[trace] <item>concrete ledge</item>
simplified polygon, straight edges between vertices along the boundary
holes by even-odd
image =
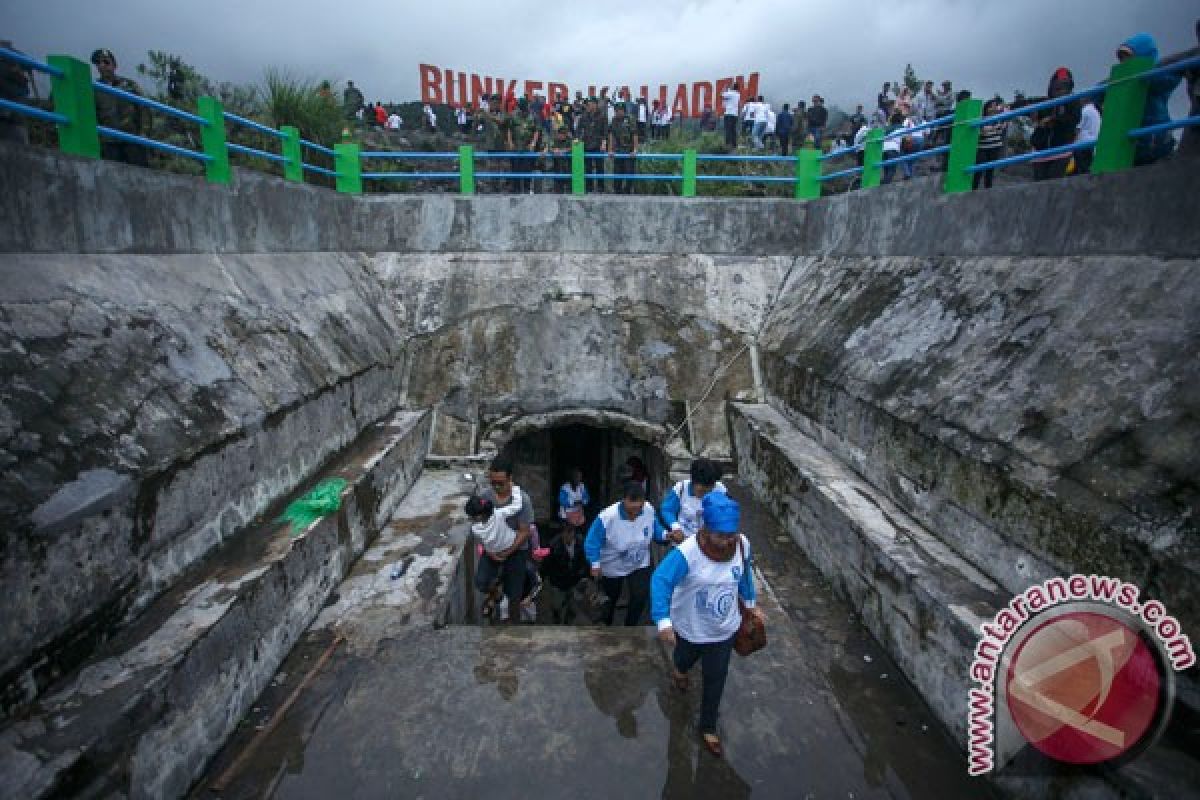
[[[27,798],[76,793],[151,798],[182,796],[255,700],[298,637],[316,617],[326,599],[388,519],[421,470],[428,448],[430,416],[427,412],[399,412],[372,427],[296,495],[308,490],[316,480],[337,476],[348,481],[339,513],[319,520],[295,538],[287,526],[272,522],[247,531],[148,609],[137,623],[115,640],[59,690],[42,698],[36,714],[13,721],[0,731],[0,775],[4,776],[6,796]]]
[[[981,623],[1008,600],[1001,588],[955,553],[816,442],[793,427],[780,413],[765,405],[731,404],[729,412],[739,476],[752,486],[834,588],[862,616],[864,624],[893,657],[959,743],[965,741],[969,665]]]
[[[329,189],[293,183],[251,170],[236,170],[232,186],[215,186],[200,178],[135,167],[119,163],[66,156],[50,150],[0,142],[0,182],[8,189],[0,199],[0,218],[15,221],[0,227],[0,252],[183,253],[360,251],[439,252],[543,252],[790,255],[804,227],[806,204],[789,199],[680,198],[665,196],[613,196],[404,194],[348,196]]]
[[[1200,177],[1200,159],[1175,158],[1159,164],[1106,175],[1089,175],[1035,183],[1017,183],[988,190],[949,195],[941,193],[941,175],[860,191],[849,192],[810,203],[803,239],[803,253],[854,256],[1073,256],[1119,254],[1138,256],[1193,257],[1200,251],[1200,227],[1195,224],[1195,211],[1186,201]]]
[[[387,413],[378,400],[388,396],[394,404],[398,368],[384,366],[368,369],[324,389],[256,424],[252,424],[139,482],[122,475],[129,487],[117,502],[96,504],[60,526],[16,539],[4,557],[5,586],[16,595],[31,600],[13,607],[1,629],[10,648],[0,660],[5,670],[0,678],[6,712],[31,702],[49,683],[74,670],[93,648],[160,596],[187,570],[255,520],[261,514]],[[83,569],[71,569],[76,562],[87,566]]]

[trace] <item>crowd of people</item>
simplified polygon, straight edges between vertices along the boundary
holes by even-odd
[[[740,508],[721,481],[721,466],[706,458],[692,461],[688,478],[671,486],[657,511],[647,499],[648,477],[640,458],[629,459],[620,498],[598,511],[588,525],[587,514],[591,499],[578,468],[557,492],[557,518],[560,531],[545,549],[540,547],[529,493],[513,482],[513,464],[505,458],[494,459],[487,471],[487,484],[469,498],[464,506],[480,551],[473,584],[483,598],[481,609],[495,622],[511,623],[536,618],[536,599],[542,594],[542,608],[556,624],[572,624],[589,585],[600,606],[593,622],[613,626],[621,596],[628,598],[622,624],[630,627],[644,624],[647,608],[661,640],[672,649],[672,682],[686,692],[691,668],[699,661],[703,673],[700,730],[708,750],[719,757],[723,749],[715,727],[735,636],[746,614],[762,619],[756,606],[750,542],[740,531]],[[654,547],[663,554],[655,566]]]
[[[902,81],[884,83],[869,114],[860,103],[850,115],[837,112],[837,127],[821,94],[776,108],[761,95],[745,98],[740,83],[731,84],[718,98],[726,148],[731,152],[742,149],[788,155],[801,146],[856,155],[861,166],[863,146],[872,129],[883,131],[883,183],[916,175],[914,161],[887,162],[950,142],[950,121],[931,127],[932,122],[952,116],[957,103],[972,96],[969,90],[955,90],[952,80],[922,82],[914,88]],[[681,122],[664,103],[633,97],[625,89],[618,97],[547,98],[538,94],[518,98],[493,96],[481,100],[478,109],[466,103],[454,109],[459,133],[478,142],[483,151],[542,152],[554,157],[553,173],[568,174],[570,142],[581,141],[587,153],[588,193],[602,191],[605,159],[612,157],[612,192],[632,192],[635,155],[646,142],[667,138],[673,124]],[[1050,151],[1067,144],[1097,140],[1104,105],[1102,94],[983,126],[977,152],[978,165],[1002,160],[1009,151]],[[1009,101],[995,95],[984,102],[983,113],[986,118],[1075,92],[1074,76],[1066,66],[1055,69],[1043,97],[1027,97],[1018,93]],[[1089,172],[1093,156],[1090,148],[1070,153],[1050,153],[1032,162],[1035,181]],[[1182,81],[1180,73],[1151,79],[1142,126],[1168,121],[1167,101]],[[1166,132],[1138,140],[1135,164],[1150,164],[1171,153],[1177,137]],[[1129,38],[1116,49],[1118,62],[1140,55],[1158,64],[1159,56],[1153,37],[1143,33]],[[698,123],[701,131],[717,130],[717,114],[706,106]],[[991,188],[994,169],[974,173],[975,188]],[[525,192],[534,190],[529,178],[509,181],[508,191]],[[511,171],[530,173],[530,164],[513,158]],[[945,156],[927,160],[930,170],[945,170]],[[424,107],[429,130],[438,128],[432,109]],[[1196,98],[1196,69],[1188,72],[1191,97]],[[566,181],[555,181],[555,191],[566,191]]]
[[[648,142],[666,139],[681,120],[665,102],[631,97],[627,88],[616,96],[564,97],[493,95],[449,109],[458,134],[478,144],[481,154],[500,153],[486,169],[514,173],[504,188],[511,192],[533,192],[535,184],[528,175],[541,169],[527,154],[542,154],[556,180],[548,182],[558,193],[567,191],[572,143],[583,143],[588,192],[632,193],[638,152]],[[927,80],[915,88],[902,81],[884,83],[869,114],[860,103],[852,114],[831,113],[821,95],[782,105],[778,111],[762,95],[746,98],[739,83],[727,87],[717,99],[719,108],[704,107],[699,124],[701,131],[715,131],[722,116],[725,148],[789,154],[799,147],[846,151],[862,160],[862,147],[872,129],[884,131],[882,182],[915,175],[913,161],[886,164],[903,156],[949,143],[950,124],[921,128],[951,115],[957,102],[970,97],[970,91],[956,91],[950,79],[937,84]],[[1052,151],[1032,163],[1035,181],[1089,172],[1092,151],[1052,152],[1063,145],[1096,140],[1103,114],[1103,94],[982,127],[977,156],[979,165],[998,161],[1011,149]],[[405,127],[401,114],[381,101],[367,102],[361,89],[348,80],[341,103],[346,117],[383,130],[400,131]],[[99,91],[95,96],[98,124],[142,136],[148,127],[143,108]],[[984,116],[992,116],[1045,99],[1069,95],[1077,89],[1072,71],[1064,66],[1053,71],[1043,99],[1016,94],[1010,101],[994,96],[984,103]],[[1150,79],[1142,126],[1168,121],[1168,100],[1183,78],[1175,72]],[[0,59],[0,97],[26,103],[37,89],[28,68]],[[103,47],[91,55],[98,81],[134,94],[143,93],[135,81],[117,73],[117,58]],[[1137,139],[1136,164],[1149,164],[1170,154],[1177,142],[1172,131]],[[1158,49],[1150,34],[1140,33],[1121,43],[1115,55],[1119,61],[1141,56],[1159,63]],[[106,139],[102,143],[104,157],[145,166],[147,149],[137,144]],[[0,139],[27,141],[26,120],[13,112],[0,110]],[[429,133],[444,130],[435,107],[424,104],[418,125]],[[1198,70],[1186,71],[1193,109],[1197,109]],[[975,172],[975,187],[992,186],[993,169]],[[945,157],[926,161],[934,169],[945,167]],[[319,91],[332,101],[332,87],[325,81]],[[1191,129],[1184,138],[1200,136]]]

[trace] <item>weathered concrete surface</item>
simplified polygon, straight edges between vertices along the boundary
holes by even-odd
[[[766,651],[732,662],[720,723],[729,758],[719,762],[702,751],[695,725],[699,702],[699,670],[686,696],[669,685],[663,651],[648,628],[630,630],[589,627],[428,627],[428,600],[392,603],[390,619],[375,603],[351,603],[335,614],[349,646],[339,651],[220,796],[228,800],[255,797],[639,797],[697,798],[778,797],[992,797],[988,784],[967,778],[955,748],[897,669],[748,491],[733,483],[755,551],[771,640]],[[409,495],[429,498],[404,502],[394,521],[437,556],[445,546],[444,527],[456,525],[460,486],[451,476],[433,481],[427,471]],[[285,673],[193,793],[198,799],[253,734],[253,725],[266,718],[304,675],[331,638],[330,631],[313,631],[283,667]],[[398,550],[361,569],[360,579],[414,556]],[[374,594],[381,603],[406,593],[399,589]]]
[[[347,651],[369,657],[384,639],[395,637],[400,630],[440,625],[447,616],[446,605],[456,593],[450,583],[457,578],[468,527],[463,507],[474,484],[464,480],[462,470],[424,469],[370,548],[366,550],[338,587],[336,600],[325,607],[311,627],[308,635],[320,638],[325,631],[344,638]]]
[[[1135,582],[1163,602],[1191,629],[1200,628],[1200,540],[1195,536],[1200,499],[1195,478],[1200,464],[1200,292],[1195,259],[1107,256],[1085,258],[875,258],[838,256],[799,258],[759,340],[770,401],[1000,584],[1015,592],[1054,573],[1097,572]]]
[[[948,257],[1005,256],[1072,258],[1095,255],[1115,255],[1195,258],[1200,251],[1200,223],[1195,207],[1186,201],[1200,177],[1200,165],[1195,160],[1177,159],[1116,174],[1075,176],[1071,179],[999,186],[991,190],[949,195],[941,193],[942,175],[833,196],[807,204],[806,224],[798,252],[811,255]]]
[[[389,301],[402,310],[413,334],[410,402],[439,407],[435,452],[460,454],[475,430],[475,446],[502,418],[575,408],[617,411],[657,424],[682,420],[684,401],[698,402],[711,380],[724,368],[708,400],[692,417],[693,451],[728,456],[729,449],[720,402],[755,387],[748,345],[764,320],[773,292],[793,260],[786,258],[737,258],[706,256],[643,256],[603,254],[378,255],[374,261]]]
[[[0,732],[0,775],[4,776],[4,796],[27,798],[76,793],[137,798],[181,797],[250,707],[303,630],[315,619],[327,597],[387,521],[420,470],[428,447],[429,413],[401,412],[374,426],[321,475],[348,480],[341,509],[298,533],[276,522],[252,529],[152,607],[136,624],[107,646],[66,685],[40,701],[37,713],[10,722]]]
[[[0,516],[5,520],[0,579],[10,596],[20,598],[0,620],[0,671],[5,709],[29,701],[40,689],[77,663],[125,617],[146,605],[185,569],[293,488],[369,425],[404,401],[405,335],[397,310],[377,304],[378,288],[365,264],[353,256],[320,254],[284,256],[85,256],[16,254],[0,256],[0,355],[5,379],[0,387],[0,470]]]
[[[172,253],[333,252],[546,252],[765,255],[790,254],[804,222],[806,206],[789,200],[683,199],[668,197],[573,197],[566,195],[507,196],[401,195],[353,197],[320,188],[294,184],[248,170],[236,170],[232,187],[208,185],[205,180],[100,161],[65,157],[55,152],[0,143],[0,182],[8,188],[0,202],[0,252]]]
[[[765,405],[733,404],[730,411],[739,475],[762,497],[805,552],[894,658],[957,740],[965,742],[970,663],[980,625],[1008,601],[1000,588],[812,439],[790,425],[780,413]]]

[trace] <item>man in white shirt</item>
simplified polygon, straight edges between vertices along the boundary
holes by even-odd
[[[402,120],[400,116],[393,111],[387,119],[386,126],[388,130],[396,131],[400,129],[402,125]]]
[[[726,147],[733,151],[737,146],[737,126],[741,101],[740,82],[736,82],[721,94],[723,113],[725,140]]]
[[[1081,118],[1077,128],[1077,142],[1095,142],[1099,133],[1102,118],[1093,98],[1086,98],[1081,113]],[[1084,174],[1089,173],[1094,154],[1094,149],[1075,151],[1074,156],[1076,167],[1075,174]]]
[[[765,147],[763,139],[766,129],[769,110],[769,105],[764,102],[764,98],[760,95],[754,103],[750,104],[753,124],[752,131],[752,141],[755,148],[760,150]]]

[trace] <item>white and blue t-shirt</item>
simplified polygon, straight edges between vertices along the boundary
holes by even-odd
[[[649,545],[651,540],[664,542],[663,528],[656,517],[653,506],[649,502],[644,503],[641,513],[634,519],[625,518],[623,503],[619,501],[601,511],[592,524],[585,539],[584,548],[589,562],[593,567],[599,566],[604,577],[623,577],[639,569],[650,565]]]
[[[702,520],[703,498],[692,496],[690,479],[676,483],[667,493],[663,499],[661,512],[664,524],[669,528],[678,523],[687,537],[694,536],[700,528]],[[727,488],[719,480],[711,491],[725,493]]]
[[[727,562],[713,561],[704,554],[695,536],[686,540],[668,554],[656,569],[651,582],[651,615],[659,630],[672,626],[687,642],[700,644],[725,641],[735,634],[741,624],[741,615],[737,601],[739,594],[747,607],[755,606],[755,591],[749,541],[740,534],[742,551]]]
[[[574,507],[585,507],[591,502],[586,486],[581,482],[577,488],[568,482],[561,485],[558,495],[558,503],[559,507],[558,514],[561,519],[565,519],[567,511]]]

